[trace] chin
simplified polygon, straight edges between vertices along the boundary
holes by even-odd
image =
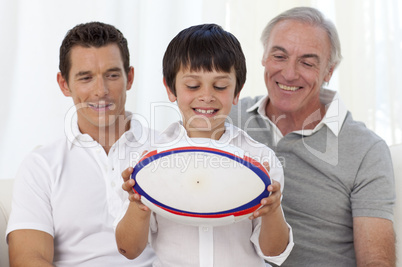
[[[116,118],[115,120],[113,116],[109,116],[106,118],[102,117],[97,120],[97,123],[99,127],[109,127],[115,124],[116,122]]]

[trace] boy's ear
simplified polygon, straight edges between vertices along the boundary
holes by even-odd
[[[233,105],[237,105],[239,101],[240,93],[240,91],[237,95],[237,96],[234,97],[233,101]]]
[[[67,82],[63,76],[62,77],[61,72],[58,72],[57,75],[57,81],[62,92],[66,97],[70,97],[71,96],[71,92],[68,86]]]
[[[172,91],[171,91],[169,86],[167,84],[165,78],[163,78],[163,83],[167,92],[169,100],[172,102],[175,102],[177,99],[176,95],[174,95]]]

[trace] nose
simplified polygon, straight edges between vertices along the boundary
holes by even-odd
[[[299,75],[297,67],[297,62],[288,61],[284,66],[281,73],[282,73],[283,77],[288,81],[292,81],[298,79],[299,77]]]
[[[201,89],[203,90],[200,90],[199,100],[208,103],[213,102],[215,99],[214,92],[214,88],[209,86],[206,86]]]
[[[95,86],[95,92],[96,96],[101,97],[103,97],[109,93],[109,88],[108,90],[107,82],[102,78],[98,78],[96,83]]]

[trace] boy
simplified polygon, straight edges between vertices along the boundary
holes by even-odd
[[[212,24],[192,26],[180,32],[170,43],[165,53],[163,65],[164,84],[171,102],[177,101],[183,120],[168,127],[162,134],[160,143],[169,143],[185,139],[189,142],[215,142],[239,146],[252,157],[261,161],[268,161],[271,169],[271,177],[277,179],[266,189],[272,192],[271,196],[260,201],[265,206],[253,213],[249,220],[243,220],[234,224],[217,227],[198,227],[178,224],[153,213],[140,202],[140,196],[132,192],[133,180],[128,178],[132,171],[132,167],[123,172],[124,183],[122,188],[130,193],[128,209],[116,227],[116,239],[119,250],[126,257],[131,259],[139,256],[148,243],[148,233],[150,232],[149,241],[157,255],[158,259],[153,266],[264,266],[264,259],[280,265],[287,257],[293,246],[292,233],[283,216],[281,205],[281,184],[283,184],[283,172],[279,162],[272,150],[254,141],[243,131],[225,122],[233,104],[237,104],[240,92],[245,82],[246,72],[245,59],[239,42],[233,35],[223,30],[220,26]]]

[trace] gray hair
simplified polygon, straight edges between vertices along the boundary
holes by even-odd
[[[267,44],[272,30],[277,23],[284,20],[294,20],[305,23],[320,27],[325,30],[327,34],[330,41],[331,46],[331,50],[328,68],[332,67],[336,68],[342,60],[340,40],[335,26],[330,20],[326,19],[320,11],[314,8],[308,7],[297,7],[288,10],[280,14],[271,20],[264,29],[261,36],[261,41],[264,47],[264,52],[263,59],[265,60],[267,56]]]

